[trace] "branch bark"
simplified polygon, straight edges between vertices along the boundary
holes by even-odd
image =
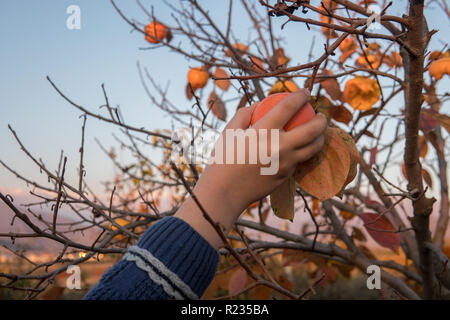
[[[404,52],[403,56],[407,57],[407,63],[405,63],[405,76],[408,84],[408,88],[405,92],[406,111],[405,118],[405,133],[406,139],[404,156],[404,160],[408,181],[408,190],[414,195],[413,206],[413,217],[411,222],[416,234],[416,240],[419,252],[420,269],[419,271],[423,280],[423,296],[427,299],[437,298],[437,282],[435,278],[433,269],[432,252],[425,244],[431,241],[431,235],[429,227],[429,219],[435,199],[426,197],[422,180],[422,169],[419,160],[418,137],[419,124],[421,107],[423,102],[422,94],[423,86],[425,39],[424,27],[426,24],[423,13],[424,5],[424,0],[411,0],[410,5],[409,18],[410,22],[406,37],[406,41],[409,45],[419,55],[413,55],[409,52]]]

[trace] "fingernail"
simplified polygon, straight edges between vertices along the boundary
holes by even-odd
[[[306,88],[304,88],[302,89],[304,93],[308,96],[310,96],[310,91]]]

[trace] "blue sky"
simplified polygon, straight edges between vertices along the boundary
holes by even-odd
[[[141,34],[132,33],[130,28],[117,14],[108,0],[44,0],[40,1],[4,0],[0,3],[0,38],[2,42],[0,53],[0,158],[27,176],[42,179],[34,166],[17,147],[7,128],[7,124],[11,124],[31,152],[45,161],[50,168],[56,168],[60,150],[64,149],[69,159],[68,168],[68,179],[75,179],[79,158],[80,128],[81,124],[80,113],[60,98],[45,79],[47,75],[74,101],[94,111],[104,103],[100,85],[104,82],[112,104],[120,105],[126,121],[139,127],[144,126],[149,129],[170,127],[170,122],[157,108],[151,105],[141,85],[136,66],[137,61],[149,69],[150,73],[162,84],[171,83],[169,92],[173,102],[182,106],[190,106],[183,95],[187,70],[195,64],[164,48],[156,50],[139,50],[147,45]],[[96,188],[101,188],[99,182],[112,177],[113,166],[97,147],[93,138],[97,138],[107,146],[116,144],[110,135],[115,129],[92,119],[88,119],[85,163],[89,182]],[[290,23],[283,32],[286,39],[294,39],[285,43],[288,55],[293,58],[293,63],[299,63],[306,60],[313,34],[302,25]],[[432,39],[436,45],[443,41],[450,30],[448,21],[439,10],[429,10],[428,19],[430,27],[442,30]],[[81,30],[70,30],[66,28],[66,8],[73,3],[81,8]],[[208,4],[211,14],[217,23],[223,26],[226,18],[226,1],[200,1]],[[244,13],[235,10],[234,36],[245,42],[249,30]],[[127,16],[146,22],[146,17],[133,0],[116,0]],[[163,21],[171,23],[170,12],[160,0],[142,1],[146,6],[154,5],[155,14]],[[24,187],[10,174],[0,168],[0,187]],[[403,1],[397,1],[388,13],[394,14],[402,12]],[[322,50],[323,37],[317,34],[315,52]],[[274,21],[277,31],[283,20]],[[234,104],[229,110],[229,115],[234,108]]]

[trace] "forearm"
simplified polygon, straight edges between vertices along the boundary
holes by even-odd
[[[174,217],[166,217],[153,225],[147,230],[135,246],[130,247],[120,262],[116,264],[104,274],[98,284],[88,292],[84,299],[92,300],[107,299],[127,300],[144,299],[199,299],[213,278],[215,273],[218,261],[217,251],[191,227],[183,221]]]
[[[177,212],[175,216],[183,220],[193,228],[215,248],[219,248],[223,243],[219,235],[210,222],[206,220],[200,206],[204,209],[206,213],[212,220],[220,225],[225,231],[225,235],[231,229],[235,221],[246,207],[247,204],[237,198],[231,196],[226,187],[217,181],[223,181],[220,171],[212,167],[207,167],[202,176],[193,190],[193,192],[199,204],[191,197],[188,198]],[[214,176],[214,179],[208,179],[207,176]]]

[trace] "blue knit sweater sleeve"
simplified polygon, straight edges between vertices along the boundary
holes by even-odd
[[[135,246],[131,246],[121,260],[106,272],[102,276],[98,284],[91,289],[84,298],[89,300],[112,299],[116,300],[181,299],[199,299],[202,295],[214,277],[219,257],[217,251],[187,223],[177,217],[165,217],[150,227],[143,235]]]

